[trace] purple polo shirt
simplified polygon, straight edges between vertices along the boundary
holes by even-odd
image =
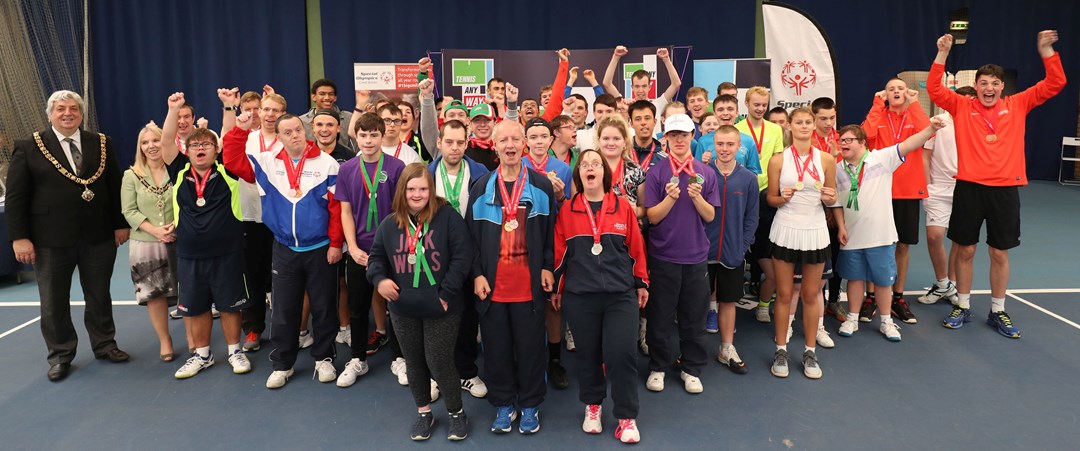
[[[681,193],[667,216],[659,223],[650,226],[648,234],[648,251],[650,256],[666,262],[677,264],[696,264],[705,262],[710,245],[706,232],[705,223],[698,213],[686,192],[690,177],[684,173],[680,177]],[[669,183],[673,173],[671,166],[666,159],[655,165],[646,173],[644,204],[646,208],[654,207],[666,197],[665,185]],[[693,163],[694,171],[704,177],[702,196],[712,205],[718,208],[721,204],[717,189],[716,175],[708,166],[695,159]]]
[[[362,164],[371,181],[375,181],[369,177],[374,177],[378,162],[364,163],[360,154],[340,166],[335,194],[335,200],[350,203],[356,230],[356,238],[358,246],[365,252],[369,252],[372,246],[377,226],[383,219],[391,213],[393,197],[398,180],[405,166],[402,161],[390,155],[385,155],[381,175],[381,180],[376,190],[375,202],[378,208],[378,214],[370,231],[366,230],[369,204],[369,198],[364,185],[364,181],[359,171]]]

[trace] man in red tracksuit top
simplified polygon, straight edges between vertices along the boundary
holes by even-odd
[[[1059,54],[1051,47],[1058,39],[1057,30],[1045,30],[1038,33],[1037,48],[1045,67],[1046,77],[1023,92],[1003,98],[1003,68],[989,63],[976,71],[977,98],[973,99],[951,92],[941,82],[953,37],[947,34],[937,40],[938,52],[928,76],[927,88],[932,100],[951,114],[954,119],[958,166],[948,238],[959,246],[957,269],[958,304],[942,324],[948,328],[958,328],[971,320],[970,297],[973,274],[973,260],[983,221],[987,222],[987,242],[990,258],[991,309],[987,322],[1003,335],[1012,338],[1020,338],[1020,333],[1004,310],[1004,304],[1009,275],[1008,250],[1020,244],[1020,205],[1018,187],[1027,184],[1024,147],[1026,114],[1032,109],[1058,94],[1067,83]]]

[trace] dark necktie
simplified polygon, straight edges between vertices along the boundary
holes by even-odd
[[[82,174],[83,164],[83,156],[81,150],[76,146],[75,146],[72,138],[67,138],[64,140],[67,144],[75,167],[76,175]]]

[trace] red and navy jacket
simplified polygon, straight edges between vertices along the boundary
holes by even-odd
[[[728,268],[737,268],[743,264],[745,255],[750,246],[754,242],[758,225],[759,197],[755,192],[757,188],[757,175],[738,162],[731,174],[725,177],[720,171],[715,159],[708,166],[715,172],[717,181],[717,190],[720,194],[721,206],[716,208],[715,219],[706,225],[706,233],[710,241],[710,249],[708,255],[708,262],[716,261]]]
[[[646,265],[645,247],[635,212],[629,202],[609,191],[605,195],[601,211],[597,212],[602,252],[598,256],[590,253],[595,241],[592,228],[585,206],[586,199],[583,194],[576,194],[570,201],[563,204],[555,225],[555,284],[559,293],[620,293],[639,288],[648,288],[649,282]]]

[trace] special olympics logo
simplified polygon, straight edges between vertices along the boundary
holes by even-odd
[[[392,75],[389,71],[385,71],[380,74],[380,76],[382,81],[387,84],[391,83],[392,79]]]
[[[802,61],[788,61],[783,65],[781,73],[781,80],[784,86],[794,90],[796,96],[801,96],[804,89],[808,89],[816,85],[816,72],[810,63],[804,60]]]

